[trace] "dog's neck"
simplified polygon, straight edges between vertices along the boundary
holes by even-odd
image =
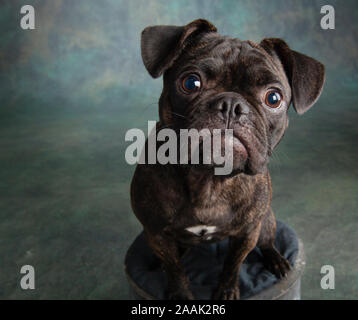
[[[189,192],[189,195],[192,203],[203,204],[217,200],[215,198],[220,194],[222,189],[226,185],[230,183],[231,178],[226,178],[218,177],[212,174],[207,174],[209,173],[193,169],[189,169],[189,171],[185,178],[186,185]]]
[[[203,207],[208,206],[222,199],[223,195],[229,193],[231,188],[233,188],[238,185],[255,185],[255,181],[261,181],[261,178],[267,174],[249,175],[241,173],[231,176],[218,176],[205,170],[199,170],[189,167],[182,170],[184,181],[191,203]]]

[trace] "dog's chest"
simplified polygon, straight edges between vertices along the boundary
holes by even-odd
[[[231,233],[232,229],[231,221],[233,220],[234,214],[230,208],[223,208],[223,205],[218,207],[208,208],[194,208],[185,212],[179,221],[175,224],[174,231],[178,240],[187,243],[193,244],[205,241],[217,241],[226,238]]]
[[[212,226],[200,224],[201,225],[197,225],[185,228],[185,230],[191,233],[196,236],[201,238],[204,240],[211,240],[216,233],[217,233],[218,227],[216,226]]]
[[[186,205],[176,217],[173,222],[172,227],[177,239],[189,243],[199,243],[203,241],[217,241],[225,238],[238,232],[240,228],[244,226],[249,217],[247,216],[255,206],[256,200],[254,196],[255,190],[255,185],[251,183],[245,184],[236,184],[231,182],[229,185],[204,185],[200,188],[196,188],[190,194],[190,198],[186,199]]]

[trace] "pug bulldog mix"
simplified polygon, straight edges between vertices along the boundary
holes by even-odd
[[[298,114],[302,114],[312,107],[320,95],[325,79],[324,65],[314,59],[290,49],[283,40],[274,38],[265,39],[258,43],[220,35],[210,22],[200,19],[183,26],[149,26],[142,31],[141,50],[144,65],[153,78],[164,76],[164,87],[159,102],[159,118],[156,128],[189,129],[233,129],[233,170],[229,176],[214,175],[214,165],[148,164],[138,164],[131,185],[131,199],[134,212],[142,224],[150,247],[162,262],[168,276],[168,299],[194,299],[187,276],[180,263],[181,256],[185,249],[203,242],[212,242],[229,238],[229,251],[216,288],[211,295],[213,299],[239,299],[239,269],[245,258],[256,245],[260,248],[267,268],[278,277],[284,277],[291,267],[274,246],[276,224],[271,205],[272,191],[270,175],[267,166],[271,154],[282,138],[288,126],[288,108],[291,103]]]

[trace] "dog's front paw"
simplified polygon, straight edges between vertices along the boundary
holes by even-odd
[[[180,288],[175,290],[169,291],[168,298],[170,300],[194,300],[194,297],[192,293],[189,289]]]
[[[240,299],[240,295],[238,285],[234,285],[236,286],[223,287],[225,286],[220,286],[214,291],[212,296],[212,300],[238,300]]]
[[[276,250],[270,250],[269,252],[265,252],[264,255],[264,263],[265,267],[279,279],[285,277],[289,271],[290,271],[291,267],[290,263]]]

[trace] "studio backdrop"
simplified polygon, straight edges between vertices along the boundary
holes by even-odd
[[[134,127],[147,131],[148,120],[158,121],[158,101],[162,88],[162,79],[151,79],[142,62],[140,48],[140,33],[148,25],[184,25],[198,18],[206,19],[213,23],[221,34],[257,42],[269,37],[283,38],[292,49],[306,54],[322,62],[326,69],[326,82],[321,97],[314,107],[302,116],[298,116],[291,106],[289,128],[272,157],[269,165],[273,184],[273,207],[276,217],[292,227],[303,241],[306,255],[306,266],[302,281],[302,299],[358,299],[358,161],[357,40],[358,2],[353,0],[339,1],[282,0],[218,1],[193,0],[189,1],[53,0],[1,0],[0,8],[0,299],[128,299],[130,290],[124,271],[124,258],[130,244],[143,229],[131,210],[129,189],[135,166],[127,163],[124,155],[129,143],[125,141],[125,133]],[[30,4],[34,9],[34,28],[23,28],[21,8]],[[21,280],[28,270],[23,266],[32,266],[35,273],[35,287],[24,289]],[[329,29],[321,11],[326,4],[334,8],[334,27]],[[328,265],[334,268],[334,288],[321,285]]]

